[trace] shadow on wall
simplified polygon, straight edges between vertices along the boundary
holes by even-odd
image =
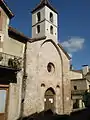
[[[85,109],[74,112],[73,112],[69,115],[59,115],[52,112],[51,110],[43,111],[39,113],[35,113],[29,116],[22,118],[17,119],[20,120],[90,120],[90,108],[85,108]]]
[[[35,113],[29,116],[23,118],[22,120],[69,120],[68,118],[70,117],[67,115],[58,115],[54,113],[50,110],[46,110],[48,111],[43,111],[39,113]],[[21,120],[20,118],[17,120]]]

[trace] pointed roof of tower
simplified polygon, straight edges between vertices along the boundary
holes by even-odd
[[[14,16],[14,15],[8,7],[6,3],[5,4],[4,0],[0,0],[0,7],[3,9],[10,19]]]
[[[56,9],[52,6],[48,0],[41,0],[39,4],[32,10],[32,14],[33,13],[37,11],[45,6],[47,6],[48,7],[56,13],[57,13]]]

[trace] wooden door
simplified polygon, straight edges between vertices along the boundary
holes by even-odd
[[[55,110],[55,105],[54,107],[55,103],[55,95],[53,91],[51,90],[53,89],[48,89],[45,94],[44,102],[46,103],[44,103],[45,111],[46,111],[50,109],[50,111],[51,109],[53,113]]]
[[[7,108],[8,94],[8,88],[4,87],[0,87],[0,120],[6,120],[7,114]]]

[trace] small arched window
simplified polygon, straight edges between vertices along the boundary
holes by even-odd
[[[53,22],[53,15],[50,11],[50,21]]]
[[[41,15],[39,11],[37,14],[37,22],[41,21]]]
[[[53,34],[53,26],[50,26],[50,33]]]
[[[37,33],[40,33],[40,25],[37,25]]]

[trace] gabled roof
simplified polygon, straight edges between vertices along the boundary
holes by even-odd
[[[33,13],[39,10],[45,6],[47,6],[48,7],[56,13],[57,13],[56,9],[50,4],[48,0],[41,0],[39,4],[32,10],[32,14]]]
[[[9,26],[8,30],[8,34],[10,38],[11,37],[15,38],[15,40],[19,40],[20,42],[24,42],[25,43],[30,40],[30,38],[26,36],[21,32],[17,31],[16,29],[11,27],[12,26]]]
[[[6,3],[5,4],[4,0],[0,0],[0,7],[3,9],[10,19],[13,17],[14,17],[14,15],[8,7]]]
[[[65,50],[59,42],[58,45],[67,57],[70,61],[71,58],[67,52]]]

